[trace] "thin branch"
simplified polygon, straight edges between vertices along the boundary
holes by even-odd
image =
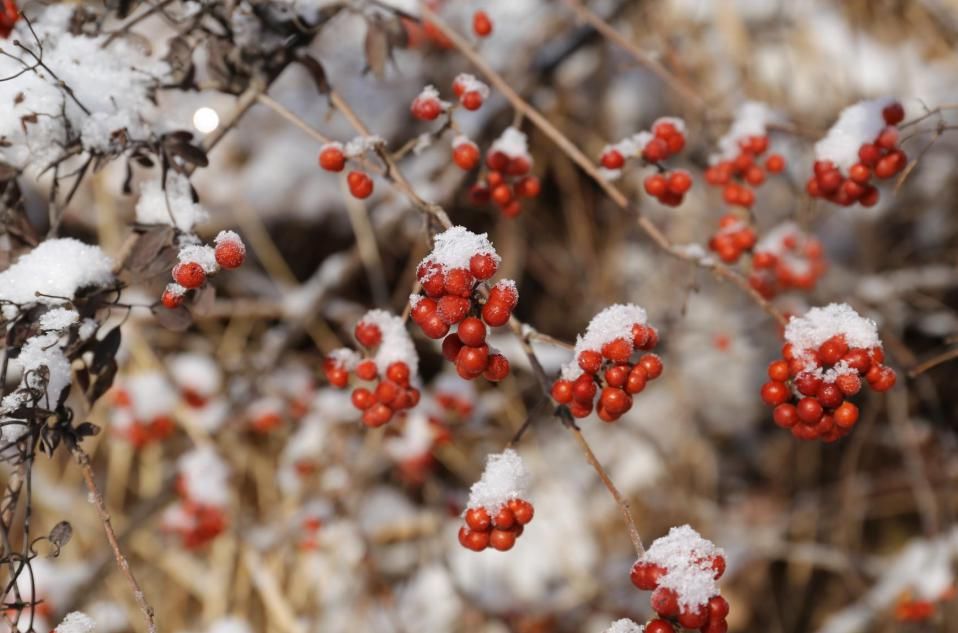
[[[914,378],[939,365],[958,358],[958,347],[956,347],[938,354],[920,363],[908,370],[909,377]]]
[[[149,633],[156,633],[155,613],[153,608],[147,601],[143,592],[130,567],[129,562],[120,549],[117,537],[112,525],[111,517],[104,501],[103,497],[96,484],[89,456],[79,445],[72,445],[71,450],[80,468],[86,486],[103,525],[109,543],[112,549],[117,565],[125,577],[133,592],[135,601],[143,614],[146,621]]]
[[[640,49],[601,17],[588,8],[579,0],[565,0],[567,5],[575,12],[580,19],[586,22],[607,39],[613,42],[625,50],[638,63],[656,76],[684,101],[700,112],[704,111],[708,106],[704,99],[693,89],[678,78],[650,55]]]

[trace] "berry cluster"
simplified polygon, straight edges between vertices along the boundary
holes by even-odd
[[[663,368],[662,360],[654,353],[641,354],[633,363],[632,356],[638,350],[646,351],[654,349],[658,342],[658,331],[646,323],[646,313],[642,308],[632,305],[613,305],[596,315],[590,323],[584,336],[579,337],[575,347],[573,361],[563,367],[561,377],[553,383],[551,394],[556,401],[567,406],[574,417],[584,418],[592,412],[595,399],[598,393],[597,415],[605,422],[614,422],[633,406],[632,396],[643,391],[647,383],[661,375]]]
[[[339,142],[329,142],[321,146],[318,158],[319,166],[326,171],[337,173],[343,171],[348,160],[355,159],[361,159],[366,153],[383,145],[383,140],[376,136],[354,138],[345,145]],[[352,170],[347,175],[347,185],[352,196],[358,199],[365,199],[372,195],[374,188],[374,182],[368,174],[360,170]]]
[[[252,402],[248,407],[246,413],[249,428],[255,433],[260,434],[267,434],[282,426],[284,405],[283,401],[278,398],[272,397],[263,397]]]
[[[629,158],[640,157],[645,164],[655,165],[659,170],[645,179],[644,190],[666,206],[679,206],[693,183],[691,176],[686,170],[668,170],[660,163],[681,151],[686,143],[684,122],[680,119],[669,117],[664,117],[654,121],[650,132],[644,131],[622,140],[615,144],[606,146],[601,152],[600,163],[604,168],[617,174],[625,165]]]
[[[904,622],[923,622],[932,618],[942,603],[953,600],[956,595],[956,587],[952,584],[945,589],[941,594],[931,599],[923,599],[914,595],[909,591],[904,592],[899,598],[895,606],[894,616],[897,621]]]
[[[5,39],[9,36],[12,31],[15,24],[20,19],[20,14],[15,0],[3,0],[0,4],[0,38]]]
[[[489,456],[481,479],[471,486],[467,509],[463,514],[465,524],[459,529],[459,541],[462,546],[474,551],[481,551],[489,547],[501,551],[511,550],[527,524],[532,520],[534,513],[533,505],[524,499],[528,473],[519,455],[513,449],[507,449],[502,453]]]
[[[492,516],[482,507],[469,508],[464,515],[465,525],[460,528],[458,535],[460,544],[468,549],[479,552],[489,547],[501,551],[507,551],[513,547],[517,539],[523,532],[524,526],[530,522],[534,515],[534,508],[530,502],[517,498],[511,499]]]
[[[827,270],[827,264],[821,242],[816,238],[806,234],[794,223],[786,222],[770,231],[755,246],[752,261],[752,271],[749,276],[750,285],[766,298],[771,298],[780,293],[793,289],[810,291]]]
[[[205,546],[228,528],[227,506],[229,497],[228,486],[229,468],[212,448],[200,448],[183,455],[179,461],[175,488],[179,498],[178,502],[169,506],[162,516],[162,528],[167,532],[177,535],[185,548],[193,550]]]
[[[520,199],[537,197],[542,189],[538,178],[530,174],[532,166],[532,158],[528,151],[526,135],[514,128],[509,126],[492,145],[486,155],[485,164],[488,170],[484,178],[474,184],[471,190],[471,197],[476,204],[484,204],[491,200],[498,206],[506,217],[514,218],[522,212]]]
[[[162,305],[170,310],[181,306],[188,291],[198,289],[205,285],[207,278],[222,269],[233,269],[242,265],[246,254],[245,245],[237,234],[231,231],[221,231],[215,238],[213,247],[197,243],[188,243],[182,246],[178,254],[178,262],[172,270],[173,283],[167,285],[161,297]]]
[[[351,400],[354,406],[362,412],[362,422],[369,428],[379,427],[389,422],[396,413],[415,407],[420,401],[420,391],[409,384],[418,367],[418,357],[405,329],[402,319],[381,310],[371,310],[357,323],[353,336],[364,351],[364,357],[349,348],[340,348],[330,353],[324,361],[323,367],[327,378],[332,386],[343,389],[348,385],[350,371],[354,372],[359,380],[376,383],[374,387],[356,386],[352,391]]]
[[[429,338],[438,339],[445,337],[442,344],[443,355],[456,365],[457,373],[463,378],[472,380],[482,374],[487,380],[495,382],[502,380],[509,373],[509,362],[503,355],[492,351],[486,342],[487,326],[498,327],[507,324],[518,301],[515,285],[511,280],[501,280],[491,287],[486,298],[482,298],[481,284],[492,277],[497,270],[500,259],[485,234],[477,235],[460,226],[455,226],[436,236],[434,249],[419,265],[417,276],[424,294],[414,294],[410,296],[411,318]],[[450,328],[455,325],[458,329],[450,334]]]
[[[172,399],[174,395],[163,377],[159,373],[145,372],[130,377],[126,385],[115,387],[112,391],[111,429],[129,442],[136,449],[140,449],[152,443],[159,442],[171,436],[175,430],[175,424],[171,414],[173,407]]]
[[[706,182],[711,185],[724,187],[723,198],[726,203],[750,208],[755,202],[755,188],[761,186],[765,181],[768,174],[782,173],[786,165],[785,159],[779,154],[770,154],[764,159],[764,163],[760,164],[761,156],[768,150],[769,140],[768,135],[757,135],[743,138],[738,141],[738,153],[730,158],[718,160],[705,171]]]
[[[674,633],[678,627],[692,630],[697,629],[703,633],[726,633],[728,627],[726,619],[729,612],[729,604],[719,593],[716,582],[724,573],[726,564],[722,551],[700,536],[688,526],[671,529],[669,535],[656,540],[646,553],[634,565],[631,571],[631,581],[640,590],[653,592],[650,598],[651,607],[660,616],[645,625],[645,633]]]
[[[806,184],[806,190],[812,197],[821,198],[842,206],[850,206],[857,202],[863,206],[870,207],[876,204],[880,196],[878,189],[871,183],[873,177],[879,180],[885,180],[893,177],[904,169],[907,163],[907,155],[898,147],[899,137],[897,126],[904,118],[904,108],[896,101],[881,100],[858,104],[845,110],[827,136],[816,144],[816,160],[813,166],[813,175]],[[847,158],[849,138],[854,138],[857,144],[857,157]],[[849,128],[855,132],[850,135]]]
[[[719,218],[719,229],[710,239],[708,243],[709,249],[715,252],[722,261],[729,264],[735,263],[745,252],[749,251],[755,246],[757,239],[755,231],[747,222],[741,219],[735,213],[728,213]]]
[[[831,443],[847,434],[857,421],[859,414],[857,406],[846,399],[858,393],[862,386],[862,376],[875,391],[882,392],[891,389],[896,380],[896,372],[883,364],[884,356],[874,323],[861,317],[845,304],[832,304],[823,308],[814,308],[801,318],[792,318],[786,328],[786,342],[782,350],[782,358],[771,363],[768,369],[769,381],[762,386],[761,398],[769,406],[774,407],[773,418],[776,424],[791,431],[794,436],[803,439],[820,439]]]

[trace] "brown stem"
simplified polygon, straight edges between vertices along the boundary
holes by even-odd
[[[958,358],[958,347],[956,347],[938,354],[916,365],[908,371],[909,377],[913,378],[939,365],[954,359]]]
[[[638,63],[656,76],[671,89],[685,102],[690,104],[699,112],[704,111],[707,107],[705,100],[693,89],[679,79],[655,59],[640,49],[601,17],[582,4],[581,0],[566,0],[566,4],[576,13],[579,18],[589,24],[604,37],[621,47]]]
[[[639,226],[654,243],[670,255],[712,272],[718,278],[731,281],[750,296],[761,308],[783,326],[787,323],[784,315],[751,286],[744,276],[711,259],[703,259],[676,247],[655,224],[640,214],[624,193],[607,180],[585,154],[535,108],[521,97],[500,74],[495,71],[471,46],[467,40],[449,26],[430,8],[421,3],[422,15],[439,31],[449,39],[457,50],[473,64],[488,81],[500,91],[516,110],[520,111],[590,177],[617,206],[635,216]]]
[[[96,484],[89,456],[79,445],[74,445],[71,450],[81,470],[83,478],[90,496],[99,515],[109,543],[112,549],[117,565],[125,577],[133,592],[135,601],[143,614],[146,621],[149,633],[156,633],[155,613],[153,608],[147,601],[143,591],[133,573],[128,560],[120,549],[118,540],[112,525],[111,517],[105,503],[103,497]]]

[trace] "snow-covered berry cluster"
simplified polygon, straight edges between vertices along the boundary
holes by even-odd
[[[459,529],[459,542],[464,548],[479,552],[489,547],[501,551],[511,550],[527,524],[533,519],[534,511],[532,504],[523,499],[528,475],[522,460],[514,450],[508,449],[502,453],[489,456],[481,479],[471,487],[467,510],[463,514],[465,524]]]
[[[692,177],[686,170],[668,170],[661,163],[681,151],[686,143],[684,120],[672,117],[663,117],[656,120],[651,127],[651,131],[642,131],[613,145],[608,145],[602,150],[599,163],[614,176],[618,176],[628,159],[641,157],[645,165],[653,165],[657,167],[656,173],[647,176],[643,183],[645,191],[666,206],[677,206],[682,203],[685,194],[692,187]]]
[[[958,594],[954,585],[950,585],[947,589],[931,599],[924,598],[909,591],[904,591],[895,604],[894,619],[900,622],[925,622],[934,617],[943,603],[953,600]]]
[[[228,526],[229,484],[230,468],[210,445],[193,450],[181,456],[177,463],[178,473],[176,487],[179,501],[169,506],[162,516],[162,526],[164,531],[178,535],[184,548],[197,549],[206,545],[226,530]]]
[[[751,250],[757,242],[757,238],[754,228],[744,219],[733,213],[726,213],[719,220],[719,229],[710,239],[708,243],[709,249],[715,252],[722,261],[729,264],[735,263],[744,253]]]
[[[768,174],[781,173],[785,168],[786,162],[782,154],[772,153],[764,157],[769,147],[768,124],[774,120],[774,114],[764,104],[756,102],[746,102],[739,110],[729,130],[719,141],[719,152],[710,159],[711,164],[705,173],[706,182],[710,185],[723,188],[723,200],[728,204],[751,208],[755,201],[755,189],[765,182]]]
[[[448,110],[451,104],[440,99],[440,95],[437,89],[431,85],[427,85],[414,99],[410,107],[410,110],[413,116],[421,120],[430,121],[435,120],[439,115]]]
[[[660,616],[645,625],[645,633],[674,633],[678,627],[692,630],[697,629],[704,633],[726,633],[728,628],[726,618],[729,612],[729,604],[720,594],[716,581],[724,574],[726,563],[723,551],[701,536],[689,526],[672,527],[667,536],[656,539],[642,557],[637,560],[631,571],[631,581],[640,590],[653,592],[650,598],[651,607]]]
[[[876,204],[880,195],[872,179],[885,180],[893,177],[904,169],[907,163],[907,156],[899,147],[899,134],[897,126],[905,117],[903,106],[892,98],[860,102],[844,109],[836,122],[815,146],[816,161],[813,166],[813,175],[807,182],[806,189],[809,194],[843,206],[850,206],[857,202],[863,206],[870,207]]]
[[[883,392],[892,388],[896,380],[896,372],[883,364],[884,355],[874,322],[859,315],[847,304],[831,304],[825,307],[810,309],[805,316],[791,318],[785,330],[786,342],[782,350],[782,358],[771,363],[768,369],[769,380],[761,389],[762,400],[773,409],[773,418],[776,424],[791,431],[794,436],[803,439],[819,439],[832,442],[847,434],[857,421],[859,413],[856,405],[846,399],[858,393],[862,386],[863,377],[875,391]]]
[[[362,160],[366,153],[375,150],[385,144],[383,139],[377,136],[361,136],[353,139],[344,145],[335,141],[327,143],[321,146],[318,158],[319,166],[326,171],[337,173],[344,170],[348,160]],[[347,185],[352,196],[358,199],[366,199],[374,192],[374,182],[368,174],[361,170],[352,170],[347,175]]]
[[[424,294],[410,295],[411,318],[429,338],[438,339],[445,337],[442,344],[443,356],[456,364],[457,374],[466,379],[473,379],[481,375],[493,382],[501,380],[509,373],[509,363],[505,356],[492,350],[486,342],[487,326],[500,327],[508,322],[518,301],[518,293],[512,280],[501,280],[491,287],[486,298],[482,298],[481,285],[494,275],[501,260],[485,234],[475,234],[459,225],[435,236],[433,251],[419,263],[417,276]],[[456,326],[456,332],[449,333],[451,326]]]
[[[188,291],[202,288],[209,277],[215,274],[221,269],[233,269],[242,265],[246,255],[245,245],[239,236],[233,231],[222,231],[215,237],[213,247],[200,243],[191,235],[185,236],[178,253],[178,263],[171,269],[174,282],[167,285],[161,297],[161,301],[165,308],[173,309],[182,305]]]
[[[634,395],[640,393],[649,381],[658,377],[664,368],[661,359],[655,353],[646,353],[633,360],[635,352],[653,350],[658,342],[658,332],[648,324],[645,310],[632,304],[608,306],[590,321],[585,333],[577,338],[573,359],[562,367],[560,378],[554,382],[551,392],[555,401],[568,406],[573,417],[584,418],[591,413],[598,394],[597,414],[603,421],[614,422],[632,407]]]
[[[20,19],[20,13],[15,0],[3,0],[0,4],[0,38],[5,39],[10,35],[16,22]]]
[[[793,289],[810,291],[827,270],[827,264],[821,242],[816,238],[805,233],[795,223],[787,222],[772,229],[755,245],[752,261],[752,271],[749,276],[750,285],[766,298],[771,298],[780,293]]]
[[[332,351],[323,362],[324,372],[331,385],[338,388],[344,388],[348,385],[350,372],[354,372],[357,378],[368,383],[375,382],[372,388],[360,385],[353,388],[351,398],[353,405],[362,412],[362,422],[368,427],[379,427],[389,422],[396,413],[415,407],[420,401],[420,390],[410,385],[418,370],[418,355],[401,318],[382,310],[375,309],[368,312],[355,326],[354,337],[363,350],[363,356],[350,348],[342,348]]]
[[[521,213],[521,199],[538,197],[542,186],[538,178],[530,174],[533,162],[528,148],[526,135],[513,127],[507,127],[486,153],[485,164],[487,171],[484,178],[479,180],[471,189],[471,196],[474,202],[483,204],[491,200],[498,206],[506,217],[514,218]]]
[[[176,427],[173,417],[173,412],[177,399],[176,392],[160,372],[142,372],[129,377],[121,384],[112,389],[112,407],[110,413],[110,427],[112,432],[126,440],[136,449],[140,449],[152,443],[159,442],[172,435]]]

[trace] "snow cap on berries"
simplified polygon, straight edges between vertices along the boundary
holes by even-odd
[[[853,165],[859,162],[859,150],[863,144],[872,143],[886,126],[882,111],[886,107],[896,101],[891,96],[877,99],[861,101],[842,110],[837,120],[828,131],[826,135],[815,144],[815,155],[817,160],[833,162],[839,169],[847,170]]]
[[[207,275],[215,273],[219,270],[219,266],[216,260],[214,248],[207,245],[199,244],[188,244],[181,247],[178,253],[178,258],[179,262],[184,263],[194,262],[200,265]]]
[[[67,614],[59,624],[54,629],[55,633],[92,633],[96,627],[96,623],[91,617],[80,611],[75,611]]]
[[[463,226],[454,226],[435,236],[433,250],[420,262],[420,266],[432,264],[438,264],[442,269],[444,273],[451,269],[460,268],[469,269],[472,256],[478,254],[485,254],[490,256],[494,261],[497,267],[501,263],[501,259],[490,241],[487,233],[477,234],[471,232]]]
[[[733,160],[741,151],[740,142],[750,137],[757,136],[766,136],[769,124],[779,121],[783,118],[776,113],[764,103],[752,101],[747,101],[740,106],[730,128],[718,143],[719,152],[710,157],[710,163],[714,163],[724,160]]]
[[[217,246],[224,243],[228,243],[234,245],[241,250],[242,254],[246,252],[245,245],[240,236],[236,232],[229,230],[221,230],[214,239],[214,245]]]
[[[410,376],[415,376],[418,371],[418,354],[405,326],[403,319],[383,310],[375,309],[366,313],[361,319],[360,323],[374,324],[381,330],[382,338],[374,358],[379,374],[384,375],[390,365],[396,362],[404,362],[409,369]]]
[[[608,629],[606,629],[605,633],[643,633],[645,627],[636,623],[630,619],[624,618],[612,623]]]
[[[499,138],[494,141],[490,149],[491,152],[500,152],[511,158],[516,158],[521,157],[527,159],[531,165],[532,160],[528,150],[527,136],[516,128],[510,126],[503,131]]]
[[[354,138],[348,142],[343,149],[345,155],[350,158],[355,158],[364,155],[366,152],[374,150],[378,147],[385,145],[385,140],[381,137],[377,135],[372,135],[368,136],[359,136]]]
[[[141,423],[145,423],[159,417],[171,414],[177,400],[177,394],[163,373],[158,371],[148,371],[137,373],[130,376],[125,380],[122,387],[129,395],[135,419]]]
[[[487,99],[490,93],[489,86],[471,74],[465,73],[460,73],[454,80],[453,84],[459,88],[463,94],[470,92],[477,92],[481,96],[483,100]]]
[[[666,572],[659,580],[659,586],[675,591],[680,608],[692,610],[708,603],[709,599],[719,593],[712,562],[715,557],[724,556],[724,551],[706,539],[688,525],[672,527],[666,536],[656,539],[641,558],[636,562],[653,564],[663,568]]]
[[[187,496],[190,500],[203,505],[223,507],[229,504],[229,491],[228,482],[230,474],[229,467],[212,446],[201,446],[180,457],[177,463],[178,471],[182,478]]]
[[[169,359],[170,374],[181,389],[188,389],[204,397],[211,397],[220,391],[222,384],[222,376],[219,366],[210,356],[204,354],[188,353],[182,353]]]
[[[520,456],[512,449],[507,449],[501,453],[488,455],[485,469],[479,481],[471,485],[468,508],[484,507],[492,516],[511,499],[524,497],[529,477],[528,472]]]
[[[336,366],[349,371],[353,370],[362,359],[361,355],[357,351],[344,347],[335,349],[327,354],[327,359],[331,360]]]
[[[802,317],[792,317],[785,329],[785,339],[798,351],[818,348],[825,341],[837,335],[842,335],[850,348],[868,348],[881,347],[876,324],[873,320],[862,317],[850,305],[833,303],[823,307],[812,308]]]
[[[633,339],[632,328],[634,324],[647,325],[647,315],[645,309],[633,304],[615,304],[603,310],[594,316],[588,325],[585,334],[578,335],[574,350],[572,360],[562,366],[561,377],[567,380],[574,380],[583,373],[578,364],[578,357],[581,352],[589,350],[594,351],[600,351],[604,345],[617,339],[624,339],[632,346]]]

